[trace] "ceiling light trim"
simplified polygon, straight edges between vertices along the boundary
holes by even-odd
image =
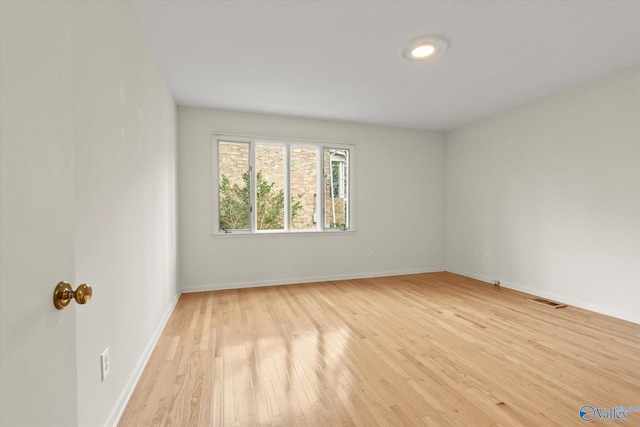
[[[444,54],[448,48],[448,42],[444,37],[435,35],[426,35],[417,37],[411,40],[402,51],[401,55],[405,59],[411,62],[426,62],[434,60]],[[429,50],[427,49],[420,49],[421,47],[425,47],[430,46],[434,48],[433,53],[422,55],[419,54],[421,50]]]

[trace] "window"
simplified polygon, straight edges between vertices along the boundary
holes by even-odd
[[[325,227],[334,228],[346,228],[348,215],[348,186],[347,182],[348,174],[348,157],[349,151],[342,149],[332,149],[324,148],[324,160],[325,198],[326,203],[325,214]]]
[[[328,144],[314,142],[216,136],[214,140],[214,163],[217,167],[214,184],[216,205],[214,210],[215,214],[216,231],[224,233],[331,231],[349,230],[352,222],[350,199],[352,191],[351,178],[353,146],[342,144]]]
[[[225,142],[219,142],[219,195],[220,229],[250,230],[250,217],[249,178],[250,165],[249,156],[249,144],[245,143]]]

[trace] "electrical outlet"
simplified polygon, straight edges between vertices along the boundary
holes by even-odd
[[[109,373],[110,369],[110,361],[109,348],[107,347],[103,352],[100,357],[101,365],[101,376],[103,382]]]

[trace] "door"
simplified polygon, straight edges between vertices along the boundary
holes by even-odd
[[[24,2],[0,2],[0,305],[0,426],[77,426],[76,322],[75,302],[60,312],[53,307],[52,295],[55,285],[62,280],[72,282],[74,277],[73,195],[73,141],[70,30],[70,3],[64,2]]]

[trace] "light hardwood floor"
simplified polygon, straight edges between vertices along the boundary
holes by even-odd
[[[530,296],[447,272],[403,276],[185,294],[181,297],[121,419],[119,426],[249,426],[266,425],[479,426],[492,425],[585,426],[578,413],[583,404],[599,408],[640,406],[640,326],[573,307],[555,310],[526,300]],[[631,412],[624,424],[617,420],[596,419],[586,425],[640,425],[640,412]]]

